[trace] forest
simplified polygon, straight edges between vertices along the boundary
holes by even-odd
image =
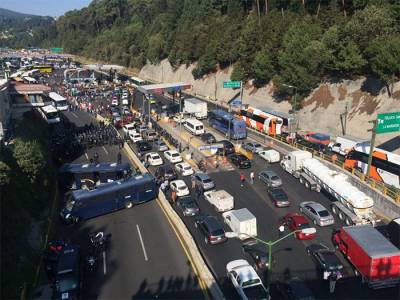
[[[197,62],[193,75],[198,78],[215,71],[233,65],[232,80],[252,80],[256,87],[263,86],[272,79],[279,92],[290,92],[288,86],[295,86],[300,94],[307,94],[321,82],[339,78],[353,78],[360,75],[375,76],[388,85],[399,79],[400,73],[400,1],[396,0],[94,0],[89,6],[80,10],[70,11],[49,26],[42,27],[34,32],[35,41],[43,46],[62,47],[68,52],[81,55],[102,61],[115,63],[129,67],[139,68],[149,61],[156,63],[167,57],[174,67]]]

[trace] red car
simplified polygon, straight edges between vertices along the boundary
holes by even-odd
[[[315,228],[311,227],[309,221],[303,216],[299,214],[293,213],[288,213],[283,217],[282,224],[288,227],[290,231],[302,230],[306,229],[310,232],[300,232],[300,231],[295,233],[297,239],[302,240],[309,240],[314,239],[316,235],[316,231]]]

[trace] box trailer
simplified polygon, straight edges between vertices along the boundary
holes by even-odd
[[[247,208],[243,208],[238,210],[231,210],[226,212],[222,214],[225,223],[230,227],[233,232],[237,233],[240,239],[246,239],[250,237],[257,236],[257,225],[256,218]]]
[[[194,98],[184,99],[184,105],[183,112],[189,114],[193,115],[198,119],[206,119],[207,117],[207,103],[201,100]]]
[[[231,210],[234,208],[234,197],[224,190],[220,190],[216,191],[212,190],[214,191],[210,191],[204,192],[205,199],[212,205],[213,205],[215,209],[219,212],[223,212]]]
[[[360,276],[363,283],[368,283],[369,286],[374,289],[390,287],[394,287],[400,283],[400,250],[387,240],[380,232],[370,225],[363,225],[361,226],[354,226],[344,227],[333,233],[332,241],[336,248],[346,257],[353,267],[356,276]]]

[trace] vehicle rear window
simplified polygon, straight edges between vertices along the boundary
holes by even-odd
[[[325,217],[329,216],[329,212],[326,210],[320,210],[322,211],[318,211],[318,213],[321,217]]]
[[[207,178],[205,179],[203,179],[202,182],[205,183],[210,183],[213,181],[211,179]]]
[[[223,229],[219,229],[215,230],[211,232],[212,236],[219,236],[224,235],[224,233]]]
[[[170,156],[174,157],[178,157],[180,155],[178,153],[174,153]]]
[[[272,176],[271,179],[274,180],[278,180],[281,179],[277,176]]]
[[[186,190],[186,186],[181,186],[177,188],[182,191],[185,190]]]

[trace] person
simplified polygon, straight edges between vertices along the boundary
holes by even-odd
[[[253,170],[250,174],[250,181],[252,185],[254,182],[254,173]]]
[[[199,200],[201,196],[203,191],[202,192],[202,187],[200,186],[196,186],[196,190],[197,200]]]
[[[194,176],[191,177],[191,182],[192,190],[194,190],[196,186],[196,184]]]
[[[99,163],[99,154],[96,152],[95,151],[94,158],[94,163],[97,164]]]
[[[177,193],[174,189],[171,193],[172,204],[174,204],[176,201],[177,197]]]
[[[241,172],[240,175],[241,187],[245,186],[244,185],[245,180],[245,176],[244,173]]]
[[[121,152],[118,152],[117,159],[117,163],[120,164],[121,164],[122,160],[122,157]]]

